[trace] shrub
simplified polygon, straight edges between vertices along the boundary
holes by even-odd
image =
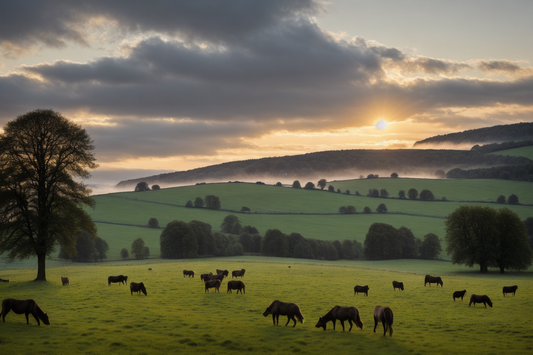
[[[387,190],[385,189],[381,189],[380,192],[380,197],[384,198],[388,198],[389,196],[389,194]]]
[[[127,259],[129,257],[129,253],[127,249],[126,248],[122,248],[120,252],[120,255],[122,259]]]
[[[243,206],[240,211],[242,213],[248,212],[249,213],[251,212],[250,208],[249,208],[245,206]]]
[[[299,181],[297,180],[295,180],[292,185],[292,188],[296,188],[300,189],[301,187],[301,185]]]
[[[496,202],[499,204],[504,204],[506,203],[506,199],[504,195],[500,195],[497,199]]]
[[[190,200],[189,199],[185,205],[185,207],[190,208],[192,208],[194,206],[192,201]]]
[[[393,172],[390,177],[393,178],[398,178],[398,174],[395,172]]]
[[[363,212],[366,213],[371,213],[371,209],[368,207],[364,207],[364,208]]]

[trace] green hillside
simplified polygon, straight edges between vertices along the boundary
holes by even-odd
[[[533,206],[519,205],[498,205],[492,202],[500,195],[517,194],[521,203],[533,204],[533,190],[530,183],[498,180],[444,180],[379,178],[331,182],[334,187],[343,190],[350,189],[351,195],[317,190],[310,190],[242,183],[220,183],[171,188],[154,191],[119,193],[95,196],[96,208],[87,210],[97,223],[99,236],[110,244],[108,259],[119,259],[120,248],[129,248],[134,239],[142,237],[150,249],[152,257],[159,257],[159,237],[161,230],[139,227],[146,224],[151,217],[157,218],[162,227],[172,220],[198,220],[211,224],[213,230],[219,230],[223,219],[229,214],[236,214],[243,225],[255,226],[262,235],[269,229],[275,228],[287,233],[297,232],[305,237],[331,241],[348,239],[363,242],[371,224],[377,222],[388,223],[397,228],[404,226],[412,230],[416,237],[422,239],[425,234],[434,233],[443,239],[445,217],[461,205],[486,205],[496,208],[507,207],[518,213],[522,220],[533,215]],[[424,188],[431,189],[438,199],[445,195],[449,201],[434,201],[430,202],[405,200],[394,198],[375,198],[352,195],[357,191],[365,195],[369,188],[387,189],[391,196],[396,196],[399,189],[407,190],[412,187],[417,188],[419,192]],[[220,198],[223,210],[216,211],[203,208],[184,208],[186,201],[213,194]],[[380,203],[385,203],[389,212],[385,214],[371,213],[361,213],[366,205],[374,211]],[[340,206],[354,205],[358,214],[342,215],[337,213]],[[243,206],[249,207],[252,213],[238,213]],[[459,200],[482,201],[487,202],[459,202]],[[444,251],[440,257],[448,258]]]
[[[506,155],[518,157],[525,157],[531,159],[533,159],[533,146],[529,146],[525,147],[522,147],[499,151],[492,153],[493,154],[502,155]]]

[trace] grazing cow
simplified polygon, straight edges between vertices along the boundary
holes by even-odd
[[[403,282],[394,281],[392,282],[393,286],[393,288],[395,291],[398,287],[398,289],[404,291],[404,287]]]
[[[344,332],[345,331],[344,322],[347,319],[350,325],[349,332],[352,328],[354,322],[359,329],[363,329],[363,323],[360,318],[359,311],[356,307],[348,307],[334,306],[331,310],[327,312],[324,316],[320,317],[315,327],[322,327],[325,331],[326,329],[327,322],[332,321],[333,325],[333,329],[335,330],[336,320],[340,320]]]
[[[27,324],[29,324],[29,319],[28,315],[31,313],[36,320],[40,327],[40,321],[41,319],[45,325],[50,325],[49,319],[46,313],[43,312],[33,299],[24,300],[6,299],[2,300],[2,310],[0,314],[4,323],[6,315],[12,310],[17,314],[25,314],[27,320]]]
[[[69,285],[69,278],[67,277],[61,277],[62,284],[63,286],[68,285]]]
[[[210,277],[214,274],[210,273],[208,274],[201,274],[201,280],[205,282],[206,281],[210,280]]]
[[[429,282],[429,284],[431,288],[431,283],[436,283],[438,288],[438,286],[439,284],[442,288],[443,286],[443,282],[441,278],[442,277],[436,276],[436,277],[428,275],[425,276],[425,281],[424,286],[426,286]]]
[[[7,279],[1,279],[0,277],[0,282],[4,282],[9,283],[9,280]]]
[[[235,277],[243,277],[245,273],[245,269],[240,269],[242,270],[236,270],[232,271],[232,278]]]
[[[131,294],[132,296],[134,291],[135,292],[140,295],[140,292],[145,293],[143,294],[147,295],[147,292],[143,282],[138,283],[132,282],[130,284],[130,288]]]
[[[503,294],[504,298],[508,293],[513,293],[514,297],[517,289],[518,288],[517,285],[513,285],[515,286],[507,286],[503,287]]]
[[[453,294],[453,300],[455,301],[456,298],[461,298],[462,301],[463,299],[463,298],[466,292],[466,290],[462,290],[464,291],[455,291]]]
[[[241,292],[242,295],[244,290],[244,295],[245,293],[245,286],[243,282],[241,281],[231,280],[233,281],[228,281],[227,286],[227,293],[232,293],[232,290],[237,290],[237,293]]]
[[[354,295],[355,295],[360,292],[365,293],[366,296],[368,296],[369,285],[363,286],[356,285],[354,288]]]
[[[127,285],[127,276],[121,275],[117,276],[109,276],[108,279],[108,286],[112,283],[117,283],[122,284],[126,283]]]
[[[228,270],[222,270],[216,269],[217,275],[224,275],[226,278],[229,274]]]
[[[189,276],[190,279],[191,275],[194,279],[194,271],[190,270],[183,270],[183,276],[186,277],[184,276]]]
[[[391,308],[389,307],[383,307],[379,305],[375,307],[374,312],[374,319],[375,323],[374,332],[376,332],[376,329],[378,322],[382,322],[384,330],[384,334],[382,335],[386,336],[387,330],[389,330],[389,335],[392,336],[393,330],[392,326],[393,324],[393,312]]]
[[[483,303],[486,309],[486,307],[487,303],[492,309],[493,305],[490,299],[487,295],[478,295],[472,294],[470,300],[469,306],[473,303],[474,303],[474,307],[476,303]]]
[[[293,327],[297,326],[296,325],[296,318],[301,323],[303,323],[304,318],[298,305],[294,303],[287,303],[276,300],[272,301],[263,314],[265,317],[272,313],[272,317],[274,325],[279,324],[279,315],[287,315],[288,319],[285,326],[287,326],[290,320],[293,320],[294,324]]]
[[[215,292],[219,292],[219,288],[221,284],[221,281],[219,280],[213,280],[209,281],[205,281],[205,288],[204,293],[207,292],[209,293],[209,288],[215,288]]]

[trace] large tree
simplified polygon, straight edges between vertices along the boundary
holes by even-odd
[[[161,258],[181,258],[196,257],[198,248],[197,238],[194,231],[190,225],[185,222],[175,220],[167,224],[167,225],[163,230],[160,237],[160,244]]]
[[[441,244],[438,236],[433,233],[429,233],[425,235],[420,247],[420,257],[424,259],[433,259],[437,257],[442,250]]]
[[[503,274],[505,269],[524,270],[532,263],[532,251],[528,244],[528,240],[525,226],[516,213],[506,208],[496,210],[490,207],[474,206],[461,206],[449,215],[446,221],[446,230],[447,252],[452,258],[452,262],[472,266],[478,263],[481,272],[487,272],[489,266],[498,267]]]
[[[221,231],[225,233],[240,234],[242,231],[242,225],[238,217],[234,215],[230,215],[226,216],[221,224]]]
[[[73,256],[76,251],[76,240],[81,229],[85,230],[92,238],[96,237],[96,227],[89,215],[83,210],[82,205],[94,206],[94,200],[89,197],[91,190],[84,184],[74,179],[87,179],[90,175],[89,171],[97,167],[93,153],[94,147],[93,142],[85,130],[54,111],[38,109],[24,114],[9,122],[3,127],[4,131],[0,136],[0,254],[6,251],[8,260],[21,259],[37,256],[37,280],[46,280],[46,272],[45,263],[47,255],[54,251],[58,243],[66,253]]]

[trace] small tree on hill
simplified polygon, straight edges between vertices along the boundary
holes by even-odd
[[[242,213],[249,213],[251,212],[250,208],[249,208],[245,206],[243,206],[240,211]]]
[[[331,185],[329,185],[328,188],[328,192],[335,192],[335,188]]]
[[[221,207],[221,203],[219,197],[218,197],[214,195],[207,195],[205,198],[205,203],[207,208],[210,209],[219,210]]]
[[[152,185],[152,190],[156,191],[154,190],[160,190],[161,189],[159,185],[155,184],[157,185]]]
[[[313,182],[309,182],[305,185],[304,189],[311,189],[309,190],[315,189],[315,186]]]
[[[389,194],[387,190],[385,189],[381,189],[380,192],[380,197],[384,198],[388,198],[389,196]]]
[[[326,187],[327,183],[326,179],[320,179],[317,184],[317,185],[322,191]]]
[[[150,189],[150,188],[147,183],[143,181],[138,183],[135,188],[135,192],[149,191]]]
[[[508,197],[507,202],[509,204],[510,204],[514,205],[519,204],[519,200],[517,195],[513,194],[512,194]]]
[[[148,222],[148,226],[151,228],[160,228],[158,220],[155,218],[150,218]]]
[[[405,191],[404,190],[400,190],[398,194],[398,197],[401,199],[405,199],[406,197]]]
[[[506,203],[506,199],[504,195],[500,195],[497,199],[496,202],[499,204],[504,204]]]
[[[123,259],[127,259],[129,257],[129,253],[127,249],[126,248],[122,248],[120,252],[121,258]]]
[[[433,259],[437,257],[440,253],[442,249],[440,241],[437,235],[433,234],[434,233],[430,233],[425,235],[420,248],[420,257],[424,259]]]
[[[434,200],[434,196],[432,192],[429,190],[425,189],[420,192],[420,200],[427,201],[432,201]]]
[[[376,211],[379,213],[383,213],[387,212],[387,208],[385,204],[383,203],[382,203],[377,207]]]
[[[395,172],[393,172],[390,177],[393,178],[398,178],[398,174]]]
[[[371,209],[368,207],[364,207],[364,208],[363,212],[366,213],[371,213]]]
[[[417,199],[418,195],[418,191],[416,189],[412,188],[408,190],[408,198],[412,200],[413,200]]]
[[[135,254],[136,259],[141,260],[145,257],[144,254],[145,241],[141,238],[137,238],[132,244],[131,248],[131,252],[134,256]]]
[[[297,180],[295,180],[292,185],[292,188],[296,188],[300,189],[301,187],[301,185],[299,181]]]
[[[202,208],[204,205],[204,200],[200,197],[196,197],[195,201],[194,202],[194,207],[197,208]]]

